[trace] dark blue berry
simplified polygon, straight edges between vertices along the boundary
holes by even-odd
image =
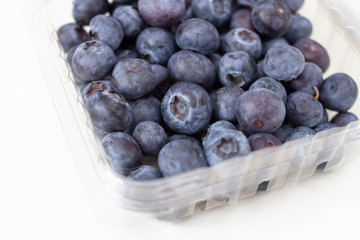
[[[304,0],[279,0],[287,4],[292,13],[296,13],[302,6],[304,2]]]
[[[300,91],[296,91],[288,96],[288,99],[286,105],[287,117],[290,122],[295,126],[300,126],[313,127],[320,123],[322,119],[323,115],[323,107],[321,103],[311,95],[305,92]]]
[[[305,65],[304,69],[300,75],[295,79],[290,82],[290,87],[295,91],[303,91],[312,95],[316,95],[316,91],[317,91],[322,88],[323,81],[322,70],[315,64],[310,62],[306,62]]]
[[[112,87],[111,82],[107,80],[102,80],[104,81],[95,81],[89,82],[82,88],[81,93],[85,105],[87,101],[90,96],[94,93],[98,91],[102,91],[106,90],[110,91],[113,90]]]
[[[131,171],[127,176],[128,177],[134,180],[137,180],[142,181],[155,179],[162,178],[162,175],[160,171],[156,168],[152,166],[148,165],[143,165]]]
[[[183,139],[188,140],[201,147],[202,147],[202,145],[200,141],[194,137],[186,135],[180,134],[176,134],[172,135],[172,136],[168,138],[168,142],[170,142],[176,140]]]
[[[214,66],[208,58],[201,54],[186,50],[182,50],[174,54],[170,59],[168,63],[168,70],[169,76],[172,80],[177,81],[183,81],[192,82],[200,85],[205,88],[210,88],[214,83],[216,79],[216,71]]]
[[[135,99],[143,97],[154,89],[156,85],[156,81],[150,65],[146,60],[133,58],[127,58],[118,62],[113,71],[111,80],[113,87],[115,91],[129,99]]]
[[[109,46],[114,50],[116,50],[120,45],[123,39],[124,35],[121,24],[120,23],[117,19],[110,16],[102,15],[98,15],[91,19],[91,20],[89,25],[90,29],[89,35],[92,40],[97,40],[107,44]]]
[[[145,29],[141,32],[137,38],[136,43],[136,48],[141,57],[147,60],[149,63],[166,65],[170,57],[174,54],[175,50],[175,41],[173,36],[166,30],[162,28],[151,27]]]
[[[244,28],[236,28],[231,30],[227,33],[225,35],[222,42],[222,47],[224,52],[229,52],[242,51],[246,52],[250,55],[256,60],[259,59],[262,53],[262,43],[260,37],[254,32],[248,29]]]
[[[141,150],[139,146],[133,138],[129,135],[125,133],[119,132],[113,132],[115,133],[110,133],[103,138],[102,142],[105,152],[107,156],[107,160],[114,171],[121,175],[125,175],[129,173],[133,169],[139,167],[142,163],[142,154]]]
[[[254,32],[256,31],[252,23],[251,18],[251,10],[244,8],[245,9],[240,9],[235,12],[232,16],[231,18],[230,27],[231,29],[238,28],[244,28],[250,30]]]
[[[237,99],[240,95],[244,93],[243,89],[237,86],[229,86],[218,89],[210,95],[212,99],[213,105],[213,114],[216,120],[224,120],[234,122],[238,119],[236,117],[235,104]]]
[[[286,104],[287,98],[287,93],[283,85],[279,82],[272,78],[268,77],[262,77],[255,81],[249,88],[249,89],[253,89],[264,88],[269,90],[275,93],[281,98],[284,103],[285,104]]]
[[[357,84],[351,77],[344,73],[337,73],[328,77],[324,82],[322,87],[320,91],[320,97],[319,99],[325,108],[336,111],[341,112],[345,112],[352,107],[355,102],[357,98],[358,92]]]
[[[275,93],[267,89],[260,88],[258,89],[251,89],[246,92],[240,96],[236,102],[236,112],[238,121],[241,128],[247,132],[252,133],[271,133],[275,131],[280,127],[283,122],[285,118],[285,106],[283,102],[279,96]]]
[[[73,16],[77,23],[81,25],[88,25],[91,19],[95,16],[99,14],[104,14],[109,8],[109,4],[107,0],[74,0],[73,3],[73,8],[72,12]]]
[[[286,138],[285,141],[286,142],[297,139],[308,136],[311,136],[315,135],[316,132],[312,129],[308,127],[304,126],[301,126],[294,128],[289,134]]]
[[[219,63],[219,79],[221,83],[225,86],[235,86],[244,87],[248,86],[256,79],[257,67],[255,62],[253,58],[248,54],[242,51],[232,52],[223,55]]]
[[[251,147],[251,151],[254,151],[259,150],[265,148],[277,146],[282,144],[282,142],[278,138],[271,134],[265,133],[256,133],[258,134],[251,135],[248,139],[249,143]]]
[[[292,18],[290,26],[288,30],[283,37],[287,39],[288,40],[290,44],[292,44],[301,39],[310,37],[310,36],[312,32],[312,25],[310,21],[306,18],[302,16],[298,15],[292,15]]]
[[[84,42],[88,40],[88,36],[87,34],[82,27],[75,23],[70,23],[64,25],[57,30],[57,35],[60,43],[64,51],[67,52],[73,47]]]
[[[220,44],[220,37],[218,32],[216,28],[209,22],[205,20],[197,18],[192,18],[182,23],[177,29],[175,39],[177,44],[181,49],[186,50],[192,50],[204,54],[210,54],[216,51]]]
[[[244,7],[248,7],[252,8],[258,0],[236,0],[236,3],[241,6]]]
[[[115,55],[112,49],[106,44],[99,41],[88,41],[78,46],[73,56],[72,64],[74,70],[78,76],[85,80],[92,81],[97,80],[101,80],[110,73],[114,65],[116,60]]]
[[[161,105],[161,110],[164,121],[170,128],[179,133],[191,135],[199,132],[207,126],[211,119],[213,107],[210,97],[206,91],[200,86],[196,84],[188,82],[178,82],[172,85],[162,100]]]
[[[277,38],[268,39],[264,41],[263,42],[262,55],[266,56],[265,55],[270,48],[275,47],[286,45],[289,45],[288,41],[284,38],[280,37]]]
[[[285,124],[282,124],[275,132],[271,133],[276,137],[282,142],[285,142],[286,137],[287,137],[292,130],[293,128],[287,124],[283,123]]]
[[[267,76],[274,78],[278,80],[286,81],[290,81],[298,76],[304,70],[305,64],[305,60],[303,54],[297,49],[291,46],[287,45],[281,45],[283,46],[274,47],[270,48],[267,52],[264,59],[264,71]]]
[[[160,171],[164,177],[168,177],[202,167],[206,167],[207,165],[205,156],[201,147],[188,140],[180,139],[179,140],[175,140],[168,143],[161,149],[158,158],[158,163]]]
[[[158,154],[160,150],[167,142],[167,135],[164,130],[158,123],[150,121],[146,121],[139,123],[135,128],[133,134],[134,139],[136,140],[140,147],[144,155],[153,157],[157,157]]]
[[[316,132],[318,132],[333,128],[338,127],[338,125],[331,123],[321,123],[317,125],[312,129]]]
[[[142,19],[136,7],[129,5],[123,5],[125,6],[120,6],[118,7],[113,11],[112,16],[118,20],[121,24],[123,29],[125,39],[126,38],[133,38],[137,36],[142,30],[144,24]]]
[[[193,13],[196,18],[201,18],[206,20],[210,22],[215,26],[219,27],[225,25],[229,20],[231,16],[231,0],[193,0],[192,3],[191,8]]]
[[[348,125],[350,123],[358,120],[358,118],[355,114],[348,112],[341,112],[343,113],[339,113],[336,115],[331,119],[331,123],[335,124],[341,127],[344,126]]]

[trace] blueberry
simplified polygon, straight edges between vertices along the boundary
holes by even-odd
[[[206,143],[209,139],[209,137],[214,131],[221,130],[219,131],[226,129],[237,130],[237,128],[231,122],[223,120],[219,120],[221,121],[217,121],[212,124],[207,128],[202,137],[202,143],[204,144],[208,144]]]
[[[236,0],[236,3],[241,6],[244,7],[248,7],[252,8],[258,0]]]
[[[219,63],[222,57],[223,56],[217,53],[213,53],[208,56],[209,59],[213,64],[215,68],[216,73],[218,73]]]
[[[287,4],[292,13],[296,13],[302,6],[304,2],[304,0],[279,0]]]
[[[312,95],[316,95],[316,92],[317,91],[322,88],[323,81],[322,70],[315,64],[310,62],[306,62],[305,65],[304,69],[300,75],[295,79],[291,81],[289,85],[293,90],[298,91],[303,91]],[[315,91],[315,86],[317,90]]]
[[[136,51],[128,49],[120,49],[115,52],[116,59],[116,63],[117,63],[122,60],[128,58],[140,58],[140,57]]]
[[[284,103],[285,104],[286,104],[287,98],[287,93],[283,85],[279,82],[272,78],[268,77],[262,77],[255,81],[249,88],[249,89],[253,89],[264,88],[269,90],[275,93],[281,98]]]
[[[161,148],[166,144],[167,140],[167,135],[164,130],[158,123],[150,121],[146,121],[139,123],[135,128],[133,134],[134,139],[136,140],[140,147],[144,155],[153,157],[157,157],[158,154]]]
[[[128,102],[131,108],[133,119],[133,120],[130,127],[129,128],[129,133],[132,133],[136,126],[140,123],[144,121],[152,121],[157,123],[161,123],[162,118],[161,116],[160,101],[154,97],[149,95],[145,97],[137,99],[138,100],[130,101]]]
[[[260,58],[262,51],[262,43],[260,37],[254,32],[245,28],[235,28],[226,33],[223,39],[222,44],[223,51],[226,52],[242,51],[246,52],[250,55],[256,60]]]
[[[291,12],[287,4],[283,3],[282,1],[268,0],[261,0],[256,2],[252,9],[251,16],[252,22],[254,26],[258,33],[264,36],[273,38],[278,37],[286,33],[291,23]]]
[[[122,131],[129,127],[132,121],[132,114],[130,106],[123,97],[112,91],[107,89],[102,89],[93,90],[91,87],[89,91],[86,95],[87,99],[85,106],[88,111],[94,126],[107,132]]]
[[[103,138],[102,142],[105,152],[107,156],[107,160],[114,171],[121,175],[125,175],[129,173],[133,169],[139,167],[142,163],[142,154],[141,150],[139,146],[133,138],[129,135],[125,133],[119,132],[113,132],[115,133],[110,133]]]
[[[338,127],[338,125],[331,123],[321,123],[317,125],[312,129],[316,132],[318,132],[333,128]]]
[[[123,39],[124,35],[121,24],[117,19],[110,16],[102,15],[97,15],[91,19],[90,24],[89,23],[90,30],[89,34],[91,39],[93,40],[97,40],[107,44],[109,46],[114,50],[116,50],[120,45]]]
[[[277,146],[282,144],[282,142],[278,138],[271,134],[265,133],[256,133],[258,134],[251,135],[248,139],[249,143],[251,147],[251,151],[254,151],[259,150],[265,148]]]
[[[238,121],[241,128],[250,133],[271,133],[275,131],[280,127],[283,122],[285,118],[285,106],[283,102],[279,96],[275,93],[267,89],[259,88],[261,89],[251,89],[246,92],[240,96],[236,102],[236,112]]]
[[[86,33],[82,27],[75,23],[70,23],[64,25],[57,30],[57,35],[60,43],[64,51],[67,52],[73,47],[86,41],[87,41],[88,37],[87,33]]]
[[[89,97],[94,93],[98,91],[102,91],[106,90],[110,91],[113,90],[112,87],[111,82],[106,80],[102,80],[104,81],[93,81],[86,84],[83,88],[81,92],[81,96],[82,94],[84,104],[86,104],[88,100]]]
[[[220,37],[218,32],[216,28],[209,22],[205,20],[196,18],[192,18],[182,23],[177,29],[175,39],[177,44],[181,49],[186,50],[192,50],[204,54],[210,54],[216,51],[220,44]]]
[[[300,126],[313,127],[320,123],[322,119],[323,115],[323,107],[321,103],[311,95],[305,92],[300,91],[296,91],[288,96],[288,99],[286,105],[287,117],[290,122],[295,126]]]
[[[291,46],[287,45],[281,45],[283,46],[274,47],[270,48],[267,52],[264,59],[264,71],[267,76],[274,78],[278,80],[286,81],[290,81],[298,76],[304,70],[305,64],[305,60],[303,54],[297,49]]]
[[[113,71],[111,80],[113,87],[115,91],[129,99],[137,99],[143,97],[154,89],[156,85],[156,80],[152,71],[151,66],[146,60],[133,58],[124,59],[117,63]]]
[[[78,76],[73,67],[72,60],[74,54],[76,50],[79,45],[76,45],[70,49],[67,53],[66,60],[71,70],[70,78],[73,78],[75,85],[81,89],[83,89],[83,88],[88,82],[89,81],[85,80]]]
[[[103,14],[109,9],[109,5],[107,0],[74,0],[73,3],[73,10],[72,12],[73,16],[77,23],[81,25],[88,25],[91,19],[95,16],[99,14]]]
[[[148,165],[143,165],[131,171],[127,176],[128,177],[134,180],[144,181],[145,180],[150,180],[155,179],[162,178],[162,175],[160,171],[156,168],[152,166]]]
[[[196,18],[201,18],[206,20],[210,22],[215,26],[219,27],[225,25],[229,20],[231,16],[231,0],[193,0],[192,3],[191,8],[193,13]]]
[[[94,127],[94,132],[101,141],[105,136],[109,134],[110,133],[106,131],[98,128]]]
[[[330,76],[325,80],[321,89],[320,90],[320,97],[319,99],[325,108],[336,111],[341,112],[345,112],[352,107],[355,102],[357,98],[358,92],[357,84],[351,77],[344,73],[337,73]]]
[[[168,142],[174,141],[176,140],[183,139],[191,141],[193,144],[197,144],[198,146],[202,147],[201,142],[197,139],[191,136],[180,134],[176,134],[172,135],[172,136],[168,138]]]
[[[284,38],[280,37],[276,38],[268,39],[264,41],[263,42],[262,55],[265,56],[265,55],[270,48],[275,47],[286,45],[289,45],[288,41]]]
[[[138,6],[139,12],[143,19],[150,25],[156,27],[168,27],[177,23],[180,21],[185,12],[185,0],[138,0]]]
[[[144,23],[136,7],[129,5],[123,5],[125,6],[120,6],[115,9],[112,14],[112,16],[118,20],[120,22],[123,29],[125,39],[126,38],[133,38],[135,37],[142,31]]]
[[[308,136],[311,136],[315,135],[316,132],[312,129],[308,127],[304,126],[301,126],[294,128],[289,134],[286,138],[285,141],[286,142],[297,139]]]
[[[225,160],[235,157],[248,155],[251,150],[249,143],[245,135],[241,131],[229,129],[223,129],[219,130],[215,130],[210,133],[205,141],[203,141],[203,147],[206,157],[207,161],[210,166],[213,166]]]
[[[178,82],[172,85],[164,97],[161,103],[161,110],[164,121],[170,128],[179,133],[191,135],[199,132],[204,129],[211,119],[213,107],[210,97],[206,91],[200,86],[196,84],[188,82]]]
[[[166,30],[162,28],[151,27],[145,29],[141,32],[137,38],[136,43],[136,48],[142,58],[146,59],[149,63],[166,65],[170,57],[174,54],[175,50],[175,41],[173,36]]]
[[[158,164],[160,171],[164,177],[167,177],[179,174],[188,171],[202,167],[206,167],[207,163],[202,148],[188,140],[180,139],[179,140],[175,140],[168,143],[161,149],[158,158]]]
[[[231,18],[230,27],[231,29],[238,28],[244,28],[250,30],[254,32],[256,31],[252,23],[251,18],[251,10],[244,8],[245,9],[240,9],[235,12],[232,16]]]
[[[168,63],[168,70],[169,76],[172,80],[177,81],[183,81],[192,82],[200,85],[205,88],[210,88],[214,83],[216,79],[216,71],[214,66],[210,60],[201,54],[186,50],[182,50],[174,54],[170,59]]]
[[[115,55],[112,49],[107,45],[99,41],[88,41],[78,46],[73,56],[72,64],[74,70],[78,76],[85,80],[92,81],[96,80],[100,80],[110,73],[114,65],[116,60]]]
[[[343,113],[339,113],[336,115],[331,119],[331,123],[335,124],[341,127],[344,126],[348,125],[351,122],[357,121],[358,119],[358,118],[355,114],[348,112],[341,112]]]
[[[281,142],[285,142],[286,137],[287,137],[292,130],[293,129],[292,127],[288,125],[283,123],[276,131],[272,133],[274,136],[278,138]]]
[[[304,56],[305,60],[308,62],[312,62],[318,65],[322,70],[324,72],[327,70],[330,64],[330,58],[326,50],[322,45],[315,41],[311,39],[307,38],[302,38],[293,44],[293,46],[300,50]]]
[[[322,108],[324,109],[323,112],[323,117],[321,121],[319,122],[321,123],[325,123],[329,122],[328,114],[326,110],[326,108]]]
[[[306,18],[302,16],[298,15],[292,15],[292,18],[290,26],[288,30],[283,37],[285,38],[292,44],[299,40],[303,38],[309,38],[312,32],[312,25],[310,21]]]
[[[256,77],[257,67],[255,62],[253,58],[245,52],[240,51],[236,52],[225,53],[221,59],[219,63],[219,79],[221,83],[225,86],[234,86],[245,87],[249,85],[254,81]]]
[[[168,72],[167,68],[161,65],[155,64],[151,64],[151,68],[155,78],[156,84],[157,85],[167,80],[168,78]]]
[[[257,62],[257,78],[267,77],[266,76],[266,75],[264,71],[264,63],[263,59]]]
[[[213,105],[213,112],[215,119],[220,120],[224,120],[234,122],[237,120],[236,115],[235,107],[235,103],[237,99],[240,95],[244,93],[244,90],[237,86],[226,86],[228,87],[223,87],[214,92],[210,95],[212,99]]]

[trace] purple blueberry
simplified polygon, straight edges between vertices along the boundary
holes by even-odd
[[[156,27],[168,27],[175,24],[179,23],[185,12],[185,0],[138,0],[138,6],[139,12],[142,18],[150,25]]]
[[[339,113],[336,115],[331,119],[331,123],[335,124],[341,127],[344,126],[348,125],[351,122],[357,121],[358,119],[358,118],[355,114],[348,112],[341,112],[343,113]]]
[[[259,59],[262,53],[262,43],[260,37],[254,32],[248,29],[244,28],[236,28],[231,30],[227,33],[225,35],[222,42],[222,48],[224,52],[228,52],[243,51],[247,53],[252,56],[255,60]]]
[[[133,132],[133,136],[139,145],[144,155],[153,157],[157,157],[158,154],[160,150],[167,142],[167,135],[164,130],[158,123],[150,121],[146,121],[139,123],[135,128]]]
[[[230,27],[231,29],[238,28],[244,28],[252,31],[255,32],[256,30],[253,25],[251,19],[251,10],[245,8],[237,10],[231,17]]]
[[[122,60],[128,58],[140,58],[139,54],[136,51],[128,49],[118,49],[115,53],[116,59],[116,63],[117,63]]]
[[[217,27],[225,25],[229,20],[231,16],[231,0],[193,0],[192,3],[191,8],[193,13],[196,18],[201,18],[208,21]]]
[[[302,6],[304,2],[304,0],[279,0],[287,4],[292,13],[296,13]]]
[[[120,23],[117,19],[110,16],[102,15],[97,15],[91,19],[89,26],[90,30],[89,34],[91,39],[93,40],[97,40],[107,44],[109,46],[114,50],[116,50],[120,45],[123,39],[124,35],[121,24]]]
[[[72,12],[73,16],[77,23],[81,25],[88,25],[91,19],[95,16],[100,14],[104,14],[109,8],[109,4],[107,0],[74,0],[73,3],[73,8]]]
[[[82,27],[75,23],[70,23],[64,25],[57,30],[57,35],[60,43],[64,51],[67,52],[73,47],[84,42],[88,40],[88,36],[87,34]]]
[[[318,132],[333,128],[334,128],[339,126],[333,123],[320,123],[314,127],[313,130],[316,132]]]
[[[236,112],[238,121],[241,128],[247,132],[252,133],[271,133],[275,131],[280,127],[283,122],[285,118],[285,106],[283,102],[279,96],[275,93],[267,89],[260,88],[258,89],[251,89],[246,92],[240,96],[236,102]]]
[[[262,77],[255,81],[249,88],[249,89],[253,89],[264,88],[269,90],[275,93],[281,98],[284,103],[285,104],[286,104],[287,98],[287,93],[283,85],[279,82],[272,78],[268,77]]]
[[[287,124],[283,123],[276,131],[272,133],[274,136],[278,138],[281,142],[285,142],[286,137],[287,137],[292,130],[293,128]]]
[[[301,126],[294,128],[288,135],[285,140],[285,142],[286,142],[297,139],[308,136],[312,136],[316,134],[316,132],[312,129],[308,127],[304,126]]]
[[[89,82],[85,85],[81,91],[81,96],[82,94],[84,105],[87,102],[89,97],[94,93],[98,91],[102,91],[106,90],[110,91],[113,90],[112,87],[111,82],[107,80],[102,80],[104,81],[95,81]]]
[[[319,99],[325,108],[336,111],[341,112],[345,112],[352,107],[355,102],[357,98],[358,92],[357,84],[351,77],[344,73],[337,73],[330,76],[325,80],[321,89],[320,90],[320,97]]]
[[[113,71],[111,80],[113,87],[115,91],[129,99],[137,99],[142,97],[149,93],[154,89],[156,85],[156,81],[150,65],[146,60],[133,58],[127,58],[117,63]]]
[[[207,126],[211,119],[213,107],[210,97],[206,91],[200,86],[196,84],[188,82],[178,82],[172,85],[164,97],[161,103],[161,110],[164,121],[171,129],[179,133],[191,135],[199,132]]]
[[[321,89],[323,83],[323,79],[322,70],[315,64],[310,62],[306,62],[305,65],[304,69],[300,75],[295,79],[290,82],[289,86],[295,91],[303,91],[308,93],[314,96],[319,89]],[[316,87],[316,91],[315,89],[314,87]]]
[[[243,89],[237,86],[226,86],[228,87],[223,87],[217,90],[210,95],[212,99],[213,105],[213,114],[216,120],[224,120],[234,122],[238,119],[236,117],[235,104],[237,99],[240,95],[244,93]]]
[[[251,151],[249,143],[245,135],[241,131],[230,129],[212,130],[203,143],[203,147],[206,158],[209,165],[213,166],[225,160],[235,157],[248,155]]]
[[[149,63],[154,64],[159,64],[166,65],[169,59],[174,53],[176,49],[174,37],[166,30],[162,28],[151,27],[145,29],[141,32],[137,38],[136,43],[136,48],[141,57],[148,61]]]
[[[300,91],[296,91],[288,96],[288,99],[286,105],[287,119],[295,126],[300,126],[313,127],[319,124],[322,119],[323,115],[323,107],[321,103],[315,98],[311,95],[305,92]]]
[[[281,45],[283,46],[274,47],[270,48],[266,53],[264,60],[264,71],[266,75],[273,78],[277,80],[286,81],[290,81],[298,76],[304,70],[305,64],[305,60],[303,54],[297,49],[291,46],[287,45]]]
[[[112,16],[118,20],[121,24],[123,29],[125,39],[126,38],[133,38],[135,37],[142,31],[144,23],[136,7],[129,5],[123,5],[125,6],[120,6],[118,7],[113,11]]]
[[[312,62],[318,65],[322,70],[324,72],[327,70],[330,64],[330,58],[326,50],[322,45],[315,41],[311,39],[307,38],[302,38],[293,44],[293,46],[300,50],[304,56],[306,62]]]
[[[188,140],[180,139],[179,140],[175,140],[168,143],[160,150],[158,157],[158,164],[160,171],[164,177],[168,177],[202,167],[206,167],[207,165],[205,156],[201,147]]]
[[[286,45],[289,45],[288,41],[285,38],[279,37],[275,38],[273,38],[263,41],[262,55],[265,56],[265,55],[270,48],[275,47]]]
[[[122,131],[129,127],[132,121],[132,114],[130,106],[123,97],[112,91],[111,90],[98,88],[96,89],[90,88],[88,92],[84,94],[87,96],[87,101],[85,102],[85,106],[89,113],[91,119],[95,127],[107,131],[107,132]],[[97,84],[92,87],[96,88]]]
[[[274,135],[267,133],[256,133],[258,134],[251,135],[248,139],[249,143],[251,147],[251,151],[254,151],[259,150],[265,148],[277,146],[282,144],[281,140],[274,136]]]
[[[115,55],[112,49],[107,45],[99,41],[88,41],[78,46],[73,56],[72,64],[74,70],[78,76],[85,80],[92,81],[97,80],[101,80],[108,75],[111,71],[114,65],[116,60]]]
[[[168,69],[169,77],[174,81],[183,81],[192,82],[198,84],[203,87],[208,89],[213,85],[216,79],[216,71],[214,66],[208,58],[201,54],[186,50],[182,50],[172,55],[168,62]]]
[[[209,22],[205,20],[197,18],[192,18],[182,23],[177,29],[175,39],[177,44],[181,49],[186,50],[192,50],[204,54],[210,54],[216,51],[220,44],[220,37],[218,32],[216,28]]]
[[[241,6],[244,7],[248,7],[252,8],[258,0],[236,0],[236,3]]]
[[[261,0],[256,2],[252,9],[251,16],[253,24],[258,33],[263,36],[270,37],[275,38],[273,37],[278,37],[286,33],[291,23],[291,12],[287,4],[283,3],[282,1],[274,0]]]
[[[114,171],[121,175],[127,175],[131,170],[141,166],[142,162],[142,154],[141,150],[139,146],[133,138],[129,135],[125,133],[119,132],[113,132],[115,133],[110,133],[103,138],[102,142],[105,152],[107,156],[107,160]]]
[[[143,181],[151,180],[155,179],[162,178],[162,175],[160,171],[156,168],[152,166],[148,165],[143,165],[131,171],[127,176],[128,177],[134,180]]]
[[[173,135],[167,139],[168,141],[169,142],[177,140],[182,139],[188,140],[201,147],[202,147],[202,145],[200,141],[194,137],[186,135],[180,134],[175,134]]]
[[[221,59],[219,63],[219,71],[218,73],[220,82],[225,86],[234,86],[245,87],[250,85],[254,81],[256,77],[257,67],[255,62],[253,58],[247,53],[242,51],[237,51],[239,52],[234,52],[226,53]]]
[[[303,38],[309,38],[312,32],[312,25],[310,21],[306,18],[302,16],[298,15],[292,15],[292,20],[290,26],[288,30],[283,37],[285,38],[292,44],[299,40]]]

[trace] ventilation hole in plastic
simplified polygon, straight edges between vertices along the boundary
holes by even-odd
[[[262,192],[267,190],[269,183],[269,181],[264,181],[258,185],[257,193],[258,192]]]
[[[319,164],[316,169],[316,172],[323,172],[326,167],[327,163],[328,162],[324,162],[320,164]]]

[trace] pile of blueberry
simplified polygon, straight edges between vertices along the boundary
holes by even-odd
[[[233,157],[246,155],[255,150],[274,146],[327,129],[346,125],[358,118],[348,111],[356,101],[358,90],[355,81],[345,73],[336,73],[324,80],[323,75],[330,63],[329,55],[322,45],[311,39],[312,25],[308,19],[296,13],[303,4],[302,0],[114,0],[110,3],[106,0],[73,0],[74,23],[67,24],[58,29],[57,33],[60,44],[67,55],[67,59],[97,134],[101,140],[111,166],[117,173],[138,180],[146,180],[174,175],[200,167],[211,166]],[[339,112],[329,122],[326,109]]]

